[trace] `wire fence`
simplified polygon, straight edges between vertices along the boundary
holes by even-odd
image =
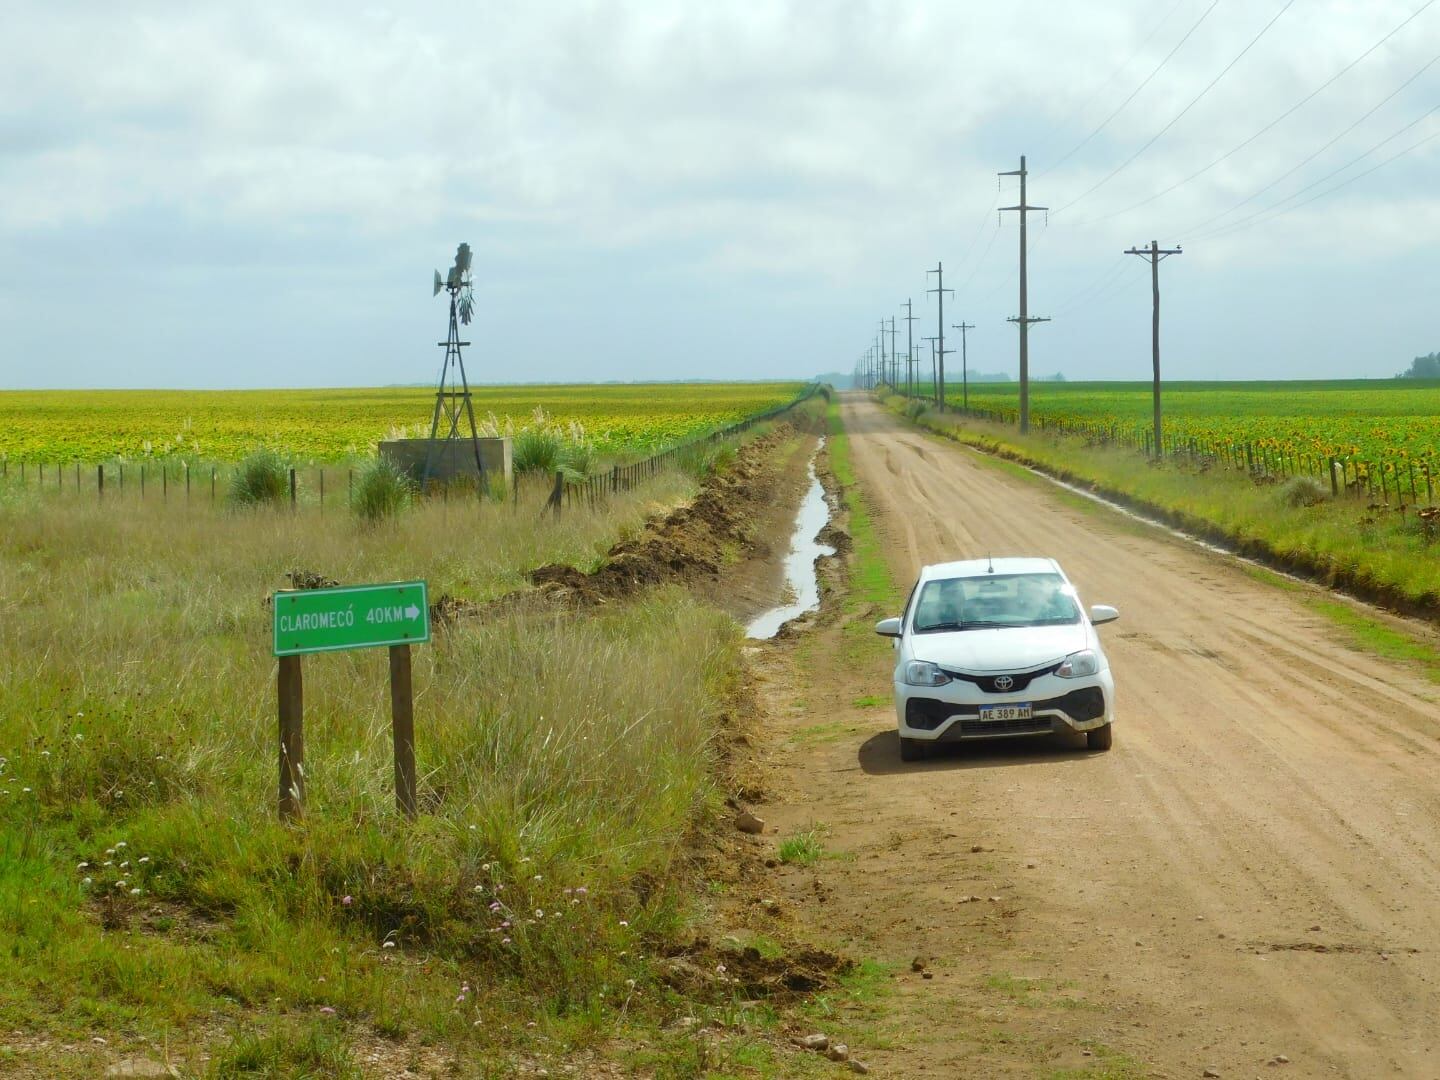
[[[1201,437],[1182,434],[1164,436],[1157,456],[1152,428],[1101,418],[1060,417],[1031,414],[1030,430],[1082,438],[1091,445],[1130,449],[1150,457],[1182,462],[1203,469],[1217,464],[1246,473],[1255,484],[1279,483],[1296,476],[1308,476],[1329,487],[1333,497],[1344,493],[1365,497],[1382,504],[1433,506],[1436,480],[1431,461],[1406,455],[1380,456],[1319,454],[1298,451],[1271,442]],[[1008,426],[1018,426],[1018,408],[947,407],[947,412]]]
[[[820,392],[820,383],[811,383],[794,399],[780,406],[711,432],[704,436],[675,445],[651,457],[625,465],[614,466],[609,471],[581,478],[567,476],[563,470],[555,472],[551,494],[546,504],[547,509],[558,516],[563,509],[576,507],[593,509],[601,505],[607,497],[631,489],[656,475],[667,467],[704,451],[722,441],[736,436],[788,412]]]

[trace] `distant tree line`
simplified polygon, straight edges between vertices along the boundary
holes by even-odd
[[[1395,378],[1424,379],[1440,379],[1440,352],[1434,352],[1430,354],[1414,358],[1409,369],[1398,374]]]

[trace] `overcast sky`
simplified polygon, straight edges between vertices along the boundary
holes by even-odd
[[[1147,378],[1151,297],[1146,264],[1121,250],[1153,239],[1186,249],[1161,267],[1166,374],[1181,378],[1389,376],[1440,345],[1435,259],[1440,230],[1440,136],[1364,177],[1359,174],[1440,130],[1440,37],[1440,5],[1410,0],[1135,0],[881,3],[841,0],[407,4],[8,1],[0,45],[0,387],[196,387],[370,385],[433,380],[445,313],[429,284],[463,239],[473,245],[478,312],[466,365],[476,381],[802,376],[854,365],[883,319],[914,298],[917,333],[936,333],[925,270],[944,260],[947,322],[973,322],[968,359],[980,371],[1016,371],[1017,234],[1014,178],[995,177],[1029,156],[1031,218],[1030,312],[1055,318],[1031,332],[1033,371],[1077,378]],[[1132,210],[1245,142],[1420,10],[1416,18],[1311,101],[1208,171]],[[1347,170],[1323,177],[1419,120]]]

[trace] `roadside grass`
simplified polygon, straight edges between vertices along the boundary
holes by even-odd
[[[842,659],[848,663],[876,663],[890,644],[873,633],[873,622],[892,614],[898,614],[904,598],[886,561],[871,513],[858,486],[851,456],[851,447],[841,419],[838,403],[831,401],[828,411],[829,434],[827,444],[832,472],[842,491],[842,497],[848,513],[848,529],[852,542],[848,588],[843,609],[851,617],[843,629]],[[867,607],[877,614],[874,620],[858,617],[858,613]]]
[[[1440,609],[1440,559],[1413,509],[1371,508],[1366,500],[1346,495],[1331,497],[1326,491],[1316,505],[1292,505],[1281,485],[1256,486],[1246,475],[1220,463],[1174,461],[1156,465],[1134,452],[1120,448],[1088,445],[1082,438],[1035,431],[1023,436],[1014,428],[961,416],[926,412],[915,423],[976,448],[1043,468],[1074,483],[1097,485],[1167,515],[1187,529],[1234,544],[1344,587],[1378,593],[1430,610]],[[896,399],[889,406],[899,412]]]
[[[853,699],[852,706],[858,708],[874,708],[881,707],[891,704],[891,698],[881,695],[863,695]]]
[[[1351,605],[1342,602],[1315,597],[1308,600],[1309,605],[1337,626],[1354,647],[1389,660],[1400,662],[1416,668],[1432,681],[1440,682],[1440,660],[1433,642],[1411,634],[1365,614]]]
[[[275,820],[275,670],[265,598],[298,568],[348,582],[426,577],[433,594],[482,601],[525,585],[525,570],[544,562],[597,560],[620,529],[694,491],[689,478],[670,473],[598,511],[551,520],[533,504],[423,504],[380,531],[304,513],[22,499],[0,504],[0,659],[7,675],[0,724],[0,919],[0,1026],[53,1041],[107,1035],[112,1047],[180,1045],[212,1054],[211,1075],[349,1075],[357,1069],[354,1044],[367,1038],[441,1047],[498,1076],[517,1049],[543,1037],[551,1048],[585,1047],[607,1039],[619,1016],[657,1024],[672,1006],[645,959],[685,923],[689,866],[682,838],[717,805],[713,744],[738,668],[739,637],[731,620],[671,589],[582,618],[537,609],[448,622],[414,656],[421,816],[407,823],[394,812],[386,658],[373,650],[305,659],[307,817],[293,826]],[[50,1057],[21,1047],[5,1067],[54,1072]]]
[[[778,857],[782,863],[804,866],[812,865],[826,853],[823,841],[823,827],[813,827],[794,834],[782,840],[778,847]]]

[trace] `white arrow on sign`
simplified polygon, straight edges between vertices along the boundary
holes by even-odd
[[[404,610],[404,614],[407,619],[413,620],[417,618],[421,613],[419,608],[412,604]]]

